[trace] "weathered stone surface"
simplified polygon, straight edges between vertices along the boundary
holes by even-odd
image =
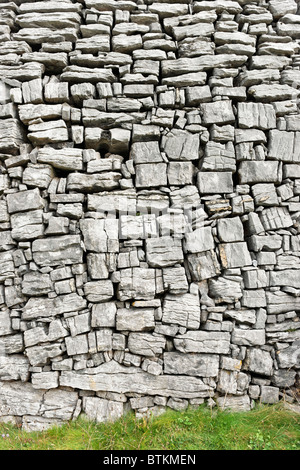
[[[119,233],[118,222],[114,219],[85,219],[80,221],[80,228],[82,232],[84,242],[86,250],[97,253],[114,252],[119,252],[119,241],[118,237]]]
[[[96,397],[83,397],[83,409],[84,413],[89,420],[94,421],[98,423],[115,421],[121,418],[123,414],[123,403],[103,399]]]
[[[217,376],[219,368],[219,356],[212,354],[184,354],[176,352],[165,352],[164,355],[164,372],[167,374],[182,374],[192,376],[209,377],[213,377]]]
[[[114,365],[111,373],[108,368],[100,366],[98,373],[89,375],[89,370],[81,372],[71,371],[63,371],[61,377],[61,385],[67,384],[73,387],[88,390],[112,391],[118,393],[129,392],[163,396],[184,397],[192,398],[194,397],[209,396],[212,390],[209,386],[204,384],[200,378],[190,378],[187,386],[186,378],[175,376],[154,376],[134,367],[123,367]],[[151,377],[151,387],[149,390],[148,381]]]
[[[199,158],[198,152],[199,150],[199,136],[179,129],[175,129],[168,133],[162,140],[162,147],[167,156],[171,160],[195,160]]]
[[[215,253],[213,249],[194,254],[188,254],[187,259],[189,270],[194,281],[200,281],[214,277],[221,273],[220,266],[219,262]]]
[[[211,227],[202,227],[204,228],[199,228],[185,235],[184,246],[185,252],[190,253],[198,253],[209,250],[214,249],[215,243],[212,234]]]
[[[0,148],[1,152],[5,152],[13,154],[16,154],[21,144],[23,144],[25,140],[25,135],[24,130],[18,120],[13,118],[8,118],[10,119],[5,119],[0,121]]]
[[[237,328],[235,328],[232,334],[232,342],[233,344],[250,346],[261,346],[265,344],[265,331],[259,329],[255,330],[251,330],[249,329],[245,330]]]
[[[114,189],[119,188],[119,182],[121,178],[121,174],[117,172],[104,172],[99,174],[95,173],[90,175],[79,173],[70,173],[67,178],[67,188],[72,191],[76,191],[85,193],[92,192],[98,192],[104,190],[110,190]]]
[[[247,266],[252,264],[251,256],[247,248],[246,242],[235,242],[231,243],[224,243],[219,245],[220,253],[220,257],[223,268],[227,269],[228,268],[234,268]]]
[[[238,172],[241,184],[258,183],[277,183],[281,182],[281,179],[279,171],[279,167],[278,162],[272,161],[242,161],[239,166]]]
[[[192,331],[186,333],[182,335],[178,335],[174,340],[175,348],[179,351],[183,353],[197,353],[220,354],[227,354],[229,350],[230,338],[230,334],[226,332],[218,332],[196,331]]]
[[[167,294],[164,301],[163,308],[163,314],[162,318],[163,322],[173,324],[177,324],[185,327],[189,329],[198,329],[200,325],[200,306],[198,292],[195,296],[195,294],[186,293],[181,295],[175,295]]]
[[[117,309],[116,322],[116,330],[135,331],[145,331],[154,329],[155,325],[154,316],[154,309],[138,309],[140,308],[128,309]]]
[[[271,129],[276,127],[276,118],[275,111],[272,105],[268,104],[256,103],[238,103],[238,117],[239,127],[244,128],[250,128],[257,127],[264,130]]]
[[[208,194],[229,193],[233,191],[232,173],[224,171],[225,172],[211,172],[205,173],[199,172],[197,175],[197,180],[198,186],[200,193]]]
[[[222,302],[230,303],[235,302],[242,297],[243,294],[240,283],[235,280],[227,279],[221,276],[216,279],[209,279],[209,293],[211,297],[215,298],[216,303],[224,303]]]
[[[35,240],[32,245],[33,257],[36,263],[42,266],[54,266],[62,263],[67,264],[79,263],[82,261],[83,251],[80,242],[80,237],[77,235],[71,235],[67,236],[57,237]]]
[[[82,154],[81,149],[70,149],[56,150],[50,147],[48,149],[47,147],[39,150],[38,156],[37,158],[38,162],[52,165],[55,168],[68,171],[73,171],[77,170],[79,171],[83,169]]]
[[[31,190],[8,194],[7,197],[7,205],[8,211],[11,215],[16,212],[24,212],[30,210],[41,209],[45,206],[42,198],[41,198],[39,190],[36,188]]]
[[[87,282],[84,286],[84,292],[86,297],[88,301],[97,303],[98,302],[106,301],[110,300],[113,296],[113,285],[111,281],[107,279],[108,280],[91,281]]]
[[[167,165],[164,163],[149,163],[145,164],[140,164],[136,166],[136,188],[147,188],[163,186],[167,186]]]
[[[300,84],[299,57],[300,20],[295,0],[265,2],[212,0],[205,1],[165,0],[161,2],[120,0],[53,1],[23,2],[16,0],[0,7],[0,197],[0,420],[22,426],[23,430],[40,431],[82,415],[97,422],[118,419],[131,408],[143,420],[171,408],[180,411],[204,403],[224,409],[249,410],[258,402],[275,403],[285,395],[292,403],[298,380],[300,324],[299,311],[300,118],[297,104]]]
[[[122,269],[120,273],[120,281],[118,287],[118,298],[122,301],[130,299],[141,299],[145,300],[149,299],[154,298],[156,291],[156,284],[155,279],[156,275],[154,269],[141,268],[132,268]]]

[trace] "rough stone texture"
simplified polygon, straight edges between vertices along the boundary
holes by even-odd
[[[0,419],[20,423],[25,430],[39,430],[83,415],[98,422],[117,419],[131,407],[138,417],[163,412],[167,407],[178,410],[201,403],[239,410],[252,409],[255,400],[272,404],[287,394],[291,404],[297,397],[299,380],[300,304],[300,159],[299,68],[300,10],[296,0],[245,1],[204,0],[200,1],[105,0],[13,2],[2,0],[1,5],[0,84]]]

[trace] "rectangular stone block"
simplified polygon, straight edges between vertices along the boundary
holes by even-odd
[[[152,187],[167,186],[167,163],[148,163],[146,164],[140,164],[136,165],[136,188],[147,188]]]
[[[200,194],[209,194],[230,193],[233,191],[233,187],[232,172],[202,172],[200,171],[197,175],[197,183]]]
[[[230,334],[227,332],[201,331],[190,331],[182,335],[178,335],[174,340],[175,348],[179,351],[183,353],[196,353],[219,354],[228,354],[230,346]]]
[[[199,296],[193,294],[188,293],[181,295],[176,295],[166,294],[163,305],[163,312],[162,321],[166,323],[177,324],[185,327],[189,329],[198,329],[200,325],[200,307]]]
[[[239,176],[240,184],[271,183],[281,183],[281,177],[278,162],[274,161],[242,161],[239,166],[238,172]]]
[[[215,377],[218,375],[219,367],[219,356],[215,354],[184,354],[176,352],[165,352],[163,357],[164,361],[164,373],[167,374],[184,375],[206,377]]]
[[[214,240],[212,235],[212,231],[210,226],[205,227],[201,227],[191,232],[185,234],[185,236],[183,244],[185,252],[190,253],[199,253],[213,249],[214,249],[215,245]]]
[[[83,251],[82,249],[79,235],[65,235],[67,236],[53,237],[42,239],[33,240],[32,246],[33,258],[36,263],[41,266],[53,266],[62,264],[71,264],[82,263],[83,255]]]
[[[156,238],[146,240],[146,257],[147,261],[151,267],[164,267],[171,266],[175,264],[183,261],[183,254],[181,240],[167,236]]]

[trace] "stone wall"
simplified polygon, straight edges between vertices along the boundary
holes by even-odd
[[[132,408],[140,416],[205,404],[248,411],[256,402],[273,403],[281,399],[296,401],[299,368],[300,254],[300,116],[298,102],[300,79],[300,18],[295,0],[214,0],[200,1],[178,0],[75,0],[26,2],[0,0],[0,195],[0,418],[18,423],[26,429],[40,429],[84,415],[98,421],[116,418]]]

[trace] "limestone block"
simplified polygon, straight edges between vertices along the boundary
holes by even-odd
[[[82,261],[83,251],[80,242],[80,237],[77,235],[65,235],[67,236],[51,237],[44,239],[40,239],[34,240],[32,244],[33,258],[38,265],[45,266],[53,266],[58,265],[62,262],[65,264],[81,263]]]
[[[116,329],[122,331],[142,331],[153,330],[155,326],[154,315],[154,309],[146,309],[134,308],[126,309],[128,308],[117,309],[116,320]]]
[[[128,339],[128,347],[130,352],[134,354],[139,354],[145,356],[153,357],[157,355],[162,353],[165,346],[166,339],[161,335],[157,335],[149,333],[130,333]]]
[[[168,236],[164,236],[164,237],[148,239],[146,241],[146,255],[147,261],[151,267],[164,267],[171,266],[175,264],[183,261],[183,254],[181,240]]]
[[[249,370],[257,374],[267,376],[271,376],[273,373],[273,361],[271,356],[269,352],[255,348],[249,348],[247,352],[246,363]]]
[[[156,279],[155,270],[151,268],[141,268],[135,267],[133,268],[128,268],[120,270],[120,282],[118,286],[118,298],[122,301],[130,299],[145,300],[154,298],[156,291]]]
[[[83,398],[83,411],[85,415],[88,419],[97,423],[107,422],[111,422],[117,420],[121,418],[123,414],[123,403],[115,401],[108,400],[96,397],[87,397],[89,396]]]
[[[183,326],[189,329],[198,329],[200,325],[200,306],[198,292],[197,295],[186,293],[181,295],[177,295],[167,294],[164,301],[163,308],[163,315],[162,319],[164,323],[177,324]]]
[[[103,303],[94,304],[92,307],[91,326],[94,328],[100,328],[115,327],[116,319],[117,308],[114,302],[101,302]]]
[[[249,346],[261,346],[265,344],[265,331],[261,329],[253,330],[247,329],[234,328],[232,335],[232,339],[231,340],[233,344]]]
[[[38,150],[38,154],[37,161],[41,163],[48,164],[58,169],[69,171],[79,171],[83,169],[82,154],[82,149],[73,149],[69,148],[63,149],[54,149],[50,147],[45,147]]]
[[[278,162],[274,161],[242,161],[239,166],[238,172],[240,180],[240,184],[259,183],[277,183],[281,182],[281,178],[279,172],[279,167]]]
[[[39,189],[35,187],[35,189],[13,193],[7,194],[7,208],[10,215],[17,212],[24,212],[32,210],[41,209],[44,207],[44,202],[40,195]]]
[[[189,270],[194,281],[200,281],[214,277],[221,273],[220,265],[214,250],[212,248],[211,250],[200,252],[202,253],[188,254],[187,257],[187,261]]]
[[[221,302],[231,303],[236,301],[241,298],[243,294],[240,283],[234,280],[228,279],[220,276],[219,278],[215,279],[209,279],[209,295],[215,299],[216,303],[223,303]]]
[[[230,193],[232,192],[233,188],[232,173],[227,171],[220,172],[214,171],[216,172],[199,172],[197,175],[197,183],[200,193],[207,194]]]
[[[191,376],[210,377],[215,377],[218,375],[219,365],[219,356],[215,354],[184,354],[176,352],[165,352],[163,357],[164,359],[164,372],[167,374],[182,374]]]
[[[192,134],[186,131],[178,129],[174,129],[164,137],[163,137],[161,142],[162,148],[165,153],[170,160],[178,160],[182,161],[189,160],[195,160],[199,158],[199,136],[196,134]]]
[[[110,300],[113,296],[114,293],[112,281],[108,279],[103,280],[91,281],[84,283],[84,292],[86,297],[88,301],[98,303],[96,302],[101,302]]]
[[[167,186],[167,163],[148,163],[146,164],[140,164],[136,165],[136,188],[147,188],[152,187]]]
[[[19,148],[25,141],[25,135],[24,130],[18,120],[13,118],[9,118],[7,119],[1,119],[0,126],[0,151],[6,153],[15,154],[18,152]]]
[[[1,381],[6,381],[10,382],[14,380],[24,382],[28,381],[29,377],[29,364],[28,359],[21,354],[13,354],[8,356],[0,355],[0,375]]]
[[[50,143],[64,142],[68,140],[68,130],[66,125],[63,120],[58,120],[56,121],[46,122],[38,124],[33,124],[29,125],[28,130],[29,130],[28,137],[31,142],[36,145],[44,145]]]
[[[219,245],[220,253],[220,257],[223,268],[227,269],[232,268],[242,267],[252,265],[252,260],[249,252],[247,246],[247,242],[234,242],[230,243],[224,243]]]
[[[170,294],[180,294],[188,292],[188,284],[184,267],[166,267],[168,268],[163,268],[162,272],[163,276],[163,281],[164,289],[169,291]]]
[[[92,371],[88,370],[81,372],[79,371],[63,371],[61,375],[60,384],[65,385],[84,390],[91,390],[112,391],[118,393],[139,393],[145,395],[157,395],[165,397],[186,398],[206,397],[210,396],[213,390],[209,385],[204,384],[200,378],[194,377],[190,377],[187,384],[186,377],[170,375],[167,376],[161,375],[156,376],[133,367],[116,366],[112,364],[109,369],[106,365],[100,366],[95,374],[88,374]],[[146,335],[146,333],[131,333],[129,337],[140,335]],[[149,388],[149,380],[151,380],[151,388]]]
[[[205,227],[199,228],[190,233],[186,233],[184,241],[184,245],[185,252],[190,253],[199,253],[213,249],[215,245],[214,240],[212,234],[211,227]]]
[[[276,117],[274,108],[271,104],[255,103],[238,103],[238,121],[239,127],[244,128],[250,128],[257,127],[261,129],[266,130],[276,128]]]
[[[230,100],[226,101],[207,103],[201,104],[201,110],[204,124],[210,125],[211,124],[216,124],[218,125],[223,124],[227,124],[234,123],[235,119],[232,108],[232,104]]]
[[[179,351],[183,353],[196,353],[219,354],[227,354],[229,350],[230,340],[230,334],[226,332],[214,332],[202,331],[191,331],[186,333],[182,335],[178,335],[174,340],[175,348]]]
[[[239,217],[232,217],[234,218],[222,219],[218,220],[217,223],[218,236],[221,242],[235,242],[244,240],[244,232],[243,225]]]

